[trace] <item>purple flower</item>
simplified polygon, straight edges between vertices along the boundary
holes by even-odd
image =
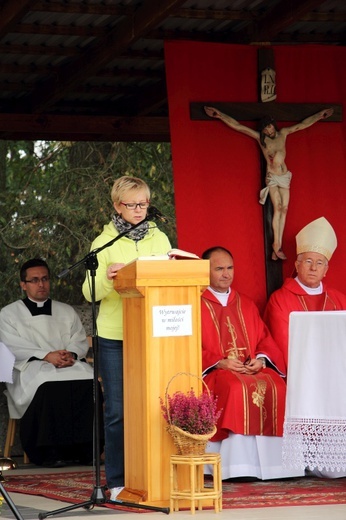
[[[175,392],[172,396],[167,395],[165,403],[160,396],[160,403],[163,416],[168,423],[178,427],[183,430],[192,434],[200,434],[202,435],[210,433],[213,429],[221,413],[221,410],[217,411],[217,400],[212,393],[203,392],[200,396],[196,396],[192,388],[185,394],[179,391]]]

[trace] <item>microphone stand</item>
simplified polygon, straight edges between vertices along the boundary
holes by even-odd
[[[24,520],[21,514],[17,508],[9,495],[5,489],[1,481],[0,482],[0,494],[2,495],[6,502],[8,506],[11,510],[17,520]]]
[[[90,499],[84,502],[72,505],[48,512],[39,513],[38,518],[41,520],[50,516],[62,513],[82,507],[89,510],[96,505],[100,505],[108,502],[113,505],[120,505],[135,508],[147,509],[164,513],[169,515],[170,509],[129,502],[125,502],[121,500],[112,501],[108,501],[105,494],[105,486],[101,486],[100,481],[100,450],[99,446],[100,442],[100,400],[98,374],[99,370],[98,351],[98,341],[96,319],[96,301],[95,280],[98,263],[97,254],[114,243],[119,240],[148,219],[148,215],[144,220],[134,225],[129,229],[121,233],[111,240],[102,246],[91,251],[83,258],[57,275],[59,279],[63,277],[81,264],[85,265],[86,270],[90,271],[91,281],[92,328],[92,345],[94,364],[93,380],[94,396],[94,462],[95,484]]]

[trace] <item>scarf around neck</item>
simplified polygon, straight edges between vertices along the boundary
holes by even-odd
[[[113,215],[112,221],[116,229],[120,234],[126,232],[128,229],[127,237],[137,242],[138,241],[144,238],[147,233],[149,229],[149,222],[146,220],[142,221],[136,228],[131,230],[133,225],[126,221],[119,215]]]

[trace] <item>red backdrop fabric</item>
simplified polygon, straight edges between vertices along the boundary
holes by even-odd
[[[261,152],[256,141],[229,128],[218,120],[190,121],[189,108],[190,102],[257,102],[258,82],[257,46],[210,44],[195,42],[167,42],[165,46],[167,86],[168,90],[178,243],[179,247],[200,255],[206,248],[216,245],[227,247],[234,254],[235,268],[235,287],[253,298],[262,312],[266,303],[265,260],[263,229],[263,208],[258,202],[261,183],[260,160]],[[328,283],[346,293],[346,278],[342,276],[346,258],[344,213],[346,201],[346,123],[343,115],[343,121],[318,123],[307,129],[288,136],[286,162],[293,175],[290,201],[283,243],[283,248],[288,258],[283,265],[284,276],[290,276],[294,270],[295,252],[295,236],[304,225],[321,216],[327,218],[335,229],[338,239],[338,247],[332,259],[327,277]],[[308,103],[341,104],[345,115],[346,85],[346,49],[341,47],[307,45],[273,47],[275,60],[277,102]],[[280,128],[294,123],[278,122]],[[256,129],[256,123],[243,122]]]

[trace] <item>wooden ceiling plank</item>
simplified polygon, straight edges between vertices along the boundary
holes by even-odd
[[[257,29],[256,31],[257,35],[257,41],[270,41],[278,34],[284,30],[293,23],[302,19],[300,18],[321,5],[324,0],[290,0],[290,3],[285,0],[280,0],[282,1],[269,11],[267,12],[256,21]]]
[[[85,2],[79,4],[63,2],[60,0],[50,0],[49,2],[42,0],[38,0],[31,9],[32,11],[67,14],[84,14],[118,16],[131,16],[135,10],[133,6],[117,5],[108,5],[103,2],[98,4],[89,4]]]
[[[184,30],[168,30],[156,29],[149,32],[146,38],[153,40],[172,40],[179,41],[185,40],[189,41],[217,43],[222,43],[226,41],[232,43],[246,43],[248,39],[248,34],[244,32],[233,33],[229,34],[224,32],[211,31],[207,32],[196,30],[192,31]]]
[[[37,55],[42,56],[42,55],[65,56],[75,56],[79,53],[78,49],[74,47],[46,45],[14,44],[6,43],[8,44],[0,44],[0,54],[17,54],[22,56],[25,55]]]
[[[144,78],[148,77],[151,79],[162,79],[165,73],[160,69],[157,70],[133,68],[124,68],[116,67],[116,68],[100,70],[97,75],[98,79],[111,78],[114,83],[114,78]],[[4,64],[0,63],[0,74],[16,74],[20,75],[35,74],[42,76],[42,75],[59,74],[59,68],[47,65],[25,64],[20,64],[16,63],[12,64]],[[78,85],[78,89],[84,87]],[[91,75],[88,79],[92,79]]]
[[[2,0],[0,8],[0,39],[9,32],[11,32],[16,25],[19,20],[27,13],[36,2],[29,0]]]
[[[301,17],[306,15],[312,10],[320,6],[323,0],[290,0],[290,3],[286,0],[282,0],[271,9],[266,10],[264,14],[256,18],[241,31],[233,32],[225,37],[224,43],[259,43],[263,42],[270,43],[274,41],[280,41],[281,33],[283,30],[296,21],[300,21]]]
[[[21,34],[27,34],[57,36],[77,36],[87,38],[102,38],[107,30],[107,27],[83,26],[74,25],[38,24],[23,24],[19,23],[13,28],[13,32]]]
[[[76,60],[68,63],[60,68],[57,75],[52,76],[48,81],[39,86],[33,94],[31,100],[31,108],[33,112],[40,112],[45,110],[63,96],[75,85],[83,83],[86,78],[108,64],[115,57],[128,48],[131,44],[158,24],[182,4],[185,0],[145,0],[141,7],[138,8],[133,17],[126,19],[121,25],[114,28],[107,34],[105,38],[99,40],[94,47],[85,49],[81,56]]]
[[[232,10],[226,9],[222,10],[214,9],[198,9],[181,8],[176,11],[171,17],[177,18],[188,19],[194,19],[224,21],[234,21],[239,20],[248,21],[252,21],[256,16],[253,11],[241,10]]]
[[[341,23],[346,21],[346,11],[340,12],[335,12],[329,11],[327,12],[313,11],[300,17],[300,21],[315,22],[341,22]]]
[[[44,138],[45,124],[50,139],[67,138],[77,140],[169,140],[168,121],[166,127],[157,121],[166,120],[167,98],[163,66],[162,40],[169,39],[229,43],[301,43],[346,44],[346,35],[338,26],[345,22],[346,13],[341,6],[327,13],[321,0],[284,0],[271,9],[269,1],[265,12],[259,8],[252,12],[245,9],[199,9],[181,7],[186,0],[148,0],[118,4],[103,1],[37,0],[1,0],[0,5],[0,34],[7,43],[0,45],[2,63],[0,67],[2,96],[0,106],[8,115],[10,122],[20,110],[30,113],[34,108],[38,113],[48,111],[64,119],[64,114],[71,114],[72,119],[63,124],[44,119],[31,130],[31,122],[21,122],[11,131],[9,121],[0,131],[0,139],[7,135]],[[50,36],[71,35],[89,39],[89,47],[75,47],[29,45],[39,35],[39,40],[55,42]],[[115,113],[114,125],[97,123],[96,129],[90,128],[80,119],[84,113],[94,121]],[[95,16],[95,23],[78,27],[78,15]],[[194,20],[195,31],[179,30],[185,24],[178,20]],[[146,76],[152,80],[154,74],[150,69],[138,70],[147,66],[144,60],[154,60],[150,67],[155,70],[155,84],[145,80]],[[100,27],[97,16],[109,16],[108,27]],[[56,63],[55,56],[65,58],[63,66],[43,65],[49,62]],[[121,81],[125,77],[143,76],[145,81]],[[244,30],[237,30],[239,24],[233,24],[231,29],[227,21],[243,21]],[[177,26],[177,30],[161,30],[161,23],[166,20],[168,27]],[[26,15],[34,12],[38,23],[20,23],[31,21]],[[141,49],[131,50],[132,44],[141,38]],[[67,20],[76,20],[76,24],[61,25],[64,14]],[[306,22],[299,31],[293,32],[296,22]],[[330,31],[323,33],[324,22],[328,22]],[[55,25],[48,23],[53,18],[60,21]],[[140,128],[146,120],[149,129]],[[160,40],[160,44],[153,45],[152,39]],[[26,37],[11,34],[17,31]],[[110,28],[118,20],[118,27]],[[16,44],[25,39],[26,44]],[[18,62],[15,54],[21,55]],[[165,116],[156,120],[154,116]],[[76,128],[74,122],[76,117],[78,121]],[[136,60],[134,68],[131,59]]]

